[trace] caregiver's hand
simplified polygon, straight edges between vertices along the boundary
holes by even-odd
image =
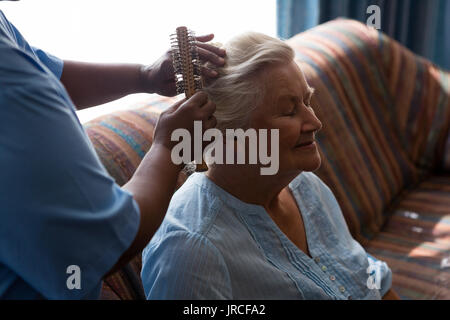
[[[188,130],[193,137],[194,135],[194,121],[202,121],[202,129],[205,130],[215,127],[217,123],[216,119],[213,115],[216,109],[216,105],[212,101],[208,99],[208,95],[202,91],[197,91],[191,98],[181,100],[177,102],[161,114],[156,125],[153,138],[153,145],[161,145],[170,150],[179,142],[171,141],[171,135],[175,130],[180,128]]]
[[[176,89],[174,73],[171,50],[168,50],[165,54],[160,57],[156,62],[151,65],[142,67],[142,84],[144,92],[155,93],[165,96],[176,96]],[[224,58],[226,54],[225,50],[216,47],[206,43],[214,38],[213,33],[208,35],[196,37],[196,43],[200,60],[204,63],[209,62],[219,67],[223,66],[225,62]],[[202,76],[210,78],[214,78],[219,75],[214,71],[205,67],[202,67]]]

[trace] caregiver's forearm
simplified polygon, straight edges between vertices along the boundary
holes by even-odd
[[[143,92],[141,74],[141,69],[142,65],[136,64],[105,64],[71,61],[65,60],[61,80],[78,110],[112,101],[133,93]]]
[[[170,200],[175,190],[178,176],[182,168],[182,165],[175,165],[171,159],[171,151],[167,148],[161,145],[153,144],[150,150],[144,158],[131,179],[122,188],[131,193],[139,206],[140,210],[140,226],[133,242],[127,250],[108,274],[116,271],[132,259],[135,255],[140,253],[148,243],[161,224],[168,208]]]

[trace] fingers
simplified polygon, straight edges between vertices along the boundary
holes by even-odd
[[[204,35],[195,37],[196,41],[205,42],[211,41],[214,37],[214,34],[207,34],[209,35]]]
[[[194,120],[202,121],[205,128],[211,128],[215,127],[217,123],[216,119],[213,115],[216,109],[215,103],[208,99],[208,95],[202,91],[197,91],[192,97],[188,99],[184,99],[179,101],[170,107],[166,112],[171,113],[176,111],[186,113],[181,117],[186,118],[190,118]]]
[[[213,116],[212,116],[208,119],[203,121],[202,124],[204,130],[210,129],[211,128],[215,128],[217,124],[217,121],[215,117]]]
[[[191,106],[196,106],[201,107],[208,102],[208,95],[203,91],[197,91],[195,94],[190,97],[186,103],[186,105]]]
[[[208,102],[204,105],[201,108],[202,115],[202,119],[210,119],[213,115],[216,110],[216,106],[215,103],[210,100],[208,100]]]
[[[218,76],[219,74],[218,72],[209,68],[202,66],[201,69],[201,74],[205,77],[214,78]]]
[[[212,52],[217,55],[221,57],[225,57],[226,53],[226,51],[225,50],[210,44],[202,43],[198,42],[197,41],[196,46]]]
[[[182,104],[186,102],[187,99],[185,98],[183,99],[182,99],[178,101],[165,110],[166,113],[170,113],[174,112],[179,109]]]
[[[226,51],[214,45],[205,43],[203,42],[208,42],[214,38],[213,33],[208,35],[200,36],[195,38],[196,42],[197,50],[200,60],[204,62],[209,62],[219,67],[225,66],[225,61],[224,57],[226,56]],[[219,74],[214,70],[205,67],[201,67],[201,72],[203,76],[211,78],[216,78]]]
[[[181,105],[181,106],[177,108],[178,112],[186,112],[186,114],[194,114],[194,118],[198,119],[202,117],[201,111],[199,110],[202,106],[208,102],[208,97],[206,93],[202,91],[198,91],[192,96],[188,99],[184,99],[184,101]],[[186,117],[192,118],[192,116],[185,115],[188,116]]]
[[[221,67],[225,65],[225,59],[219,56],[215,53],[211,51],[199,46],[197,48],[199,59],[205,62],[209,61],[210,62],[215,65],[219,67]]]

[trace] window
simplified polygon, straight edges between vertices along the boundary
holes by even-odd
[[[212,0],[197,0],[193,1],[179,0],[129,0],[125,1],[111,0],[53,0],[23,1],[16,2],[0,2],[0,8],[11,22],[17,27],[29,43],[63,59],[97,62],[125,62],[149,64],[154,61],[169,48],[169,35],[174,32],[177,26],[184,25],[193,30],[199,35],[213,32],[216,36],[213,41],[224,42],[233,35],[249,30],[262,32],[272,36],[276,36],[276,0],[230,0],[226,1]],[[146,93],[129,96],[107,104],[78,112],[81,121],[84,122],[97,116],[130,106],[147,98]]]

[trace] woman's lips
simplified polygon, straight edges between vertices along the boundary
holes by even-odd
[[[303,143],[296,146],[295,148],[300,149],[312,149],[316,147],[316,145],[315,141],[311,141],[309,142]]]

